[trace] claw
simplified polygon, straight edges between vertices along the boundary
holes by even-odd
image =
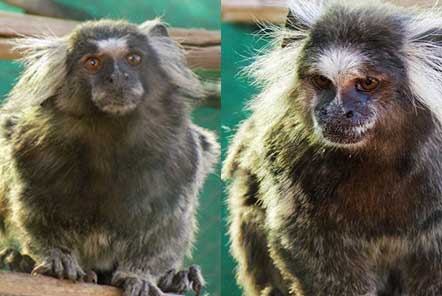
[[[73,255],[67,250],[54,249],[50,251],[50,255],[45,258],[42,263],[35,267],[32,272],[33,275],[43,275],[55,277],[59,279],[65,279],[70,280],[75,282],[78,281],[96,282],[96,273],[94,277],[92,270],[89,274],[85,273],[78,263],[74,255]]]
[[[202,288],[205,286],[205,281],[202,275],[201,269],[200,267],[196,265],[192,265],[189,269],[189,279],[192,283],[192,287],[195,292],[196,292],[196,296],[199,296]]]
[[[90,270],[86,273],[86,274],[84,278],[84,282],[89,283],[97,284],[98,282],[98,277],[96,273],[94,271]]]
[[[112,282],[113,285],[123,289],[123,296],[165,296],[165,294],[155,285],[146,279],[141,277],[136,276],[132,274],[127,274],[122,272],[118,272],[114,274]]]
[[[35,265],[35,261],[31,257],[27,255],[23,255],[16,250],[11,248],[7,248],[0,253],[0,268],[8,268],[10,271],[26,273],[31,273],[31,272]]]
[[[204,278],[203,277],[199,266],[193,265],[186,271],[182,271],[176,272],[174,269],[170,270],[159,280],[158,285],[164,292],[184,294],[189,292],[192,290],[196,292],[196,296],[200,295],[201,291],[205,284]]]

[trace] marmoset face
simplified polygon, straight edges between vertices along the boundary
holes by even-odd
[[[362,144],[377,136],[378,133],[386,133],[393,126],[397,130],[404,115],[412,109],[412,102],[401,93],[406,88],[407,78],[405,67],[400,55],[403,41],[400,33],[401,29],[399,24],[393,19],[384,19],[378,23],[375,18],[366,17],[356,10],[346,13],[345,17],[339,18],[339,11],[323,16],[312,28],[301,54],[298,72],[302,99],[307,115],[317,137],[328,144],[342,146]]]
[[[75,73],[76,77],[81,83],[83,88],[89,89],[87,96],[80,99],[90,99],[95,107],[101,111],[113,115],[123,115],[135,110],[146,95],[148,86],[144,78],[148,75],[145,71],[154,69],[153,63],[154,55],[145,35],[140,33],[135,26],[128,24],[115,26],[103,23],[99,25],[93,24],[83,26],[72,36],[70,42],[71,46],[68,58],[68,68],[71,73]]]

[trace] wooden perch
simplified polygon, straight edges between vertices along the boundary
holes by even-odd
[[[271,0],[247,0],[243,1],[237,0],[222,0],[222,11],[221,16],[223,21],[230,22],[248,23],[267,22],[279,24],[285,23],[285,19],[288,12],[286,1],[281,0],[277,1]]]
[[[10,38],[14,38],[22,36],[32,36],[46,34],[58,36],[62,36],[71,32],[79,23],[75,21],[69,21],[45,17],[24,15],[0,11],[0,59],[12,59],[19,58],[18,54],[11,51],[11,46],[6,42]],[[172,37],[183,46],[186,51],[186,56],[188,60],[189,66],[195,68],[199,67],[211,70],[220,70],[220,51],[221,37],[219,31],[210,31],[202,29],[191,29],[171,28],[170,33]]]
[[[0,272],[0,295],[5,296],[79,296],[122,296],[122,291],[114,287],[81,283],[75,283],[68,281],[64,281],[42,276],[32,276],[28,274],[5,272]],[[169,296],[180,296],[173,294],[165,294]]]
[[[32,14],[52,17],[61,18],[75,19],[80,20],[84,20],[92,18],[89,14],[84,11],[57,2],[53,0],[31,0],[33,1],[25,0],[2,0],[7,4],[21,8],[27,13]]]
[[[267,22],[278,24],[281,24],[285,23],[287,12],[288,14],[287,4],[287,0],[222,0],[222,20],[228,22],[248,23]],[[436,1],[434,0],[387,0],[390,2],[404,6],[410,6],[417,5],[423,7],[430,7],[435,5]],[[442,2],[437,4],[441,6]]]
[[[85,296],[121,296],[122,294],[120,290],[113,287],[104,286],[80,283],[74,283],[67,281],[63,281],[52,278],[40,276],[33,276],[26,274],[7,272],[0,272],[0,295],[17,296],[76,296],[80,295]]]

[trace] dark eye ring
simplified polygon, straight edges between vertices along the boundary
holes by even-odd
[[[379,87],[380,83],[381,82],[377,79],[373,77],[367,77],[363,79],[358,79],[356,85],[356,89],[363,92],[371,92],[375,90]]]
[[[311,80],[314,86],[320,89],[324,89],[329,87],[332,83],[328,78],[322,75],[315,75],[317,76],[313,76]]]
[[[142,59],[140,55],[135,53],[129,53],[126,57],[127,62],[131,65],[139,65],[141,63]]]

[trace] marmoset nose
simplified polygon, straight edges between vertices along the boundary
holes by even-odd
[[[330,106],[327,106],[320,108],[320,114],[323,116],[336,116],[340,117],[351,118],[354,116],[355,112],[353,109],[354,108],[345,108],[343,107],[339,108],[333,107],[335,108],[327,108]]]
[[[129,74],[125,72],[113,72],[112,74],[107,77],[108,82],[111,84],[121,83],[128,80],[129,78]]]
[[[340,102],[334,101],[329,104],[322,106],[317,110],[316,115],[320,122],[338,122],[342,124],[347,124],[351,125],[359,122],[363,119],[365,112],[364,113],[365,106],[356,102]]]

